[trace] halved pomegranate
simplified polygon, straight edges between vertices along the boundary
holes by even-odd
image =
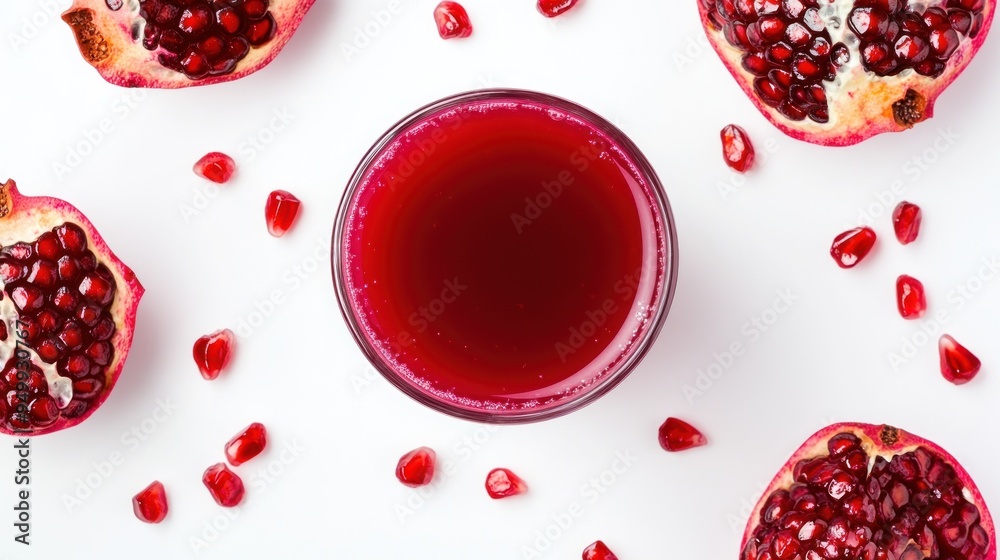
[[[132,342],[136,310],[144,290],[131,270],[116,258],[91,223],[79,210],[62,200],[46,197],[27,197],[20,194],[12,180],[0,186],[0,332],[0,433],[36,436],[72,427],[86,419],[107,399],[120,374]]]
[[[702,23],[715,49],[744,91],[767,118],[789,136],[813,143],[837,146],[851,145],[885,132],[902,131],[932,117],[936,98],[968,65],[987,37],[994,14],[995,0],[698,0]]]
[[[177,88],[231,81],[253,73],[270,63],[293,35],[314,0],[74,0],[73,6],[61,16],[72,28],[83,56],[110,83],[128,87]]]
[[[821,430],[800,447],[776,476],[751,515],[743,540],[741,560],[810,560],[833,559],[880,560],[996,560],[995,532],[990,513],[970,476],[950,454],[933,443],[893,427],[862,424],[837,424]]]

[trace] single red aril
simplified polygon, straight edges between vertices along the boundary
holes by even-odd
[[[314,0],[133,0],[126,2],[115,0],[74,0],[73,5],[61,17],[72,29],[83,56],[108,82],[125,87],[174,88],[211,84],[239,79],[264,67],[274,59],[295,32]]]
[[[193,349],[194,359],[203,377],[207,380],[213,380],[217,378],[223,369],[227,366],[231,359],[235,342],[235,335],[230,329],[224,329],[199,338],[195,343]]]
[[[996,0],[697,0],[702,22],[710,42],[751,102],[778,128],[794,138],[822,145],[842,146],[855,144],[882,133],[905,130],[932,117],[936,98],[963,72],[985,41],[993,19]]]
[[[504,468],[497,468],[488,473],[485,486],[490,497],[494,499],[501,499],[523,494],[528,490],[527,484],[519,477],[509,470]]]
[[[981,369],[981,362],[975,355],[949,335],[943,335],[939,342],[940,363],[942,375],[949,381],[957,385],[962,385],[970,381],[977,376]]]
[[[466,38],[472,34],[473,28],[468,14],[465,8],[457,2],[449,1],[441,1],[434,10],[434,16],[438,31],[442,39]]]
[[[922,211],[920,207],[914,204],[903,201],[895,209],[893,215],[893,223],[896,236],[901,244],[906,245],[916,240],[919,234],[922,218]]]
[[[203,482],[215,501],[222,507],[234,507],[242,501],[245,491],[242,479],[234,473],[223,463],[219,463],[208,468],[203,475]]]
[[[229,156],[220,152],[211,152],[199,159],[194,166],[193,169],[196,174],[213,182],[221,184],[227,183],[233,175],[236,169],[235,161]]]
[[[265,216],[269,233],[275,237],[282,237],[292,227],[296,220],[300,211],[301,203],[299,199],[287,191],[281,190],[271,192],[266,203]]]
[[[436,463],[436,453],[428,447],[421,447],[401,456],[396,468],[396,477],[403,484],[410,487],[424,486],[431,483],[434,476]]]
[[[744,173],[751,169],[755,161],[755,151],[748,135],[744,129],[736,125],[728,125],[721,131],[721,135],[723,150],[723,155],[728,166],[737,172]]]
[[[707,445],[707,440],[701,432],[686,422],[676,418],[670,417],[663,423],[659,429],[658,437],[660,445],[663,449],[669,452],[678,452],[701,446]]]
[[[809,560],[832,559],[887,560],[997,560],[994,527],[989,511],[972,478],[951,454],[933,443],[893,427],[862,424],[838,424],[821,430],[800,447],[775,477],[751,514],[743,539],[740,560]]]
[[[537,7],[538,11],[547,17],[552,18],[560,15],[575,7],[580,0],[538,0]]]
[[[168,505],[166,493],[162,484],[159,481],[155,481],[133,498],[133,507],[136,517],[140,520],[147,523],[156,524],[162,522],[165,518],[168,512]]]
[[[618,560],[617,556],[601,541],[599,540],[589,546],[583,551],[582,560]]]
[[[897,280],[896,286],[897,292],[897,303],[900,314],[904,319],[911,320],[921,318],[925,313],[927,308],[927,304],[925,292],[923,284],[919,280],[907,275],[901,275]]]
[[[252,459],[261,453],[267,445],[267,438],[266,429],[264,425],[260,423],[253,423],[242,432],[229,441],[225,447],[225,454],[230,464],[234,466],[238,466]]]
[[[144,291],[134,274],[113,253],[87,218],[71,204],[50,197],[23,197],[12,180],[0,186],[0,325],[0,428],[0,433],[32,437],[72,427],[84,421],[107,399],[120,374],[132,343],[136,310]]]
[[[876,233],[869,227],[861,227],[842,233],[836,237],[831,248],[831,255],[840,267],[846,269],[851,269],[867,256],[873,247],[877,239]]]

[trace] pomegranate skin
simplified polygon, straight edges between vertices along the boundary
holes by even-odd
[[[23,437],[43,435],[74,427],[87,419],[106,401],[120,376],[132,343],[138,304],[144,293],[144,289],[132,271],[116,257],[92,224],[77,208],[62,200],[50,197],[32,197],[21,195],[12,179],[0,185],[0,247],[33,239],[61,224],[74,223],[85,232],[88,247],[111,272],[115,280],[117,288],[110,310],[116,329],[110,341],[115,355],[103,369],[103,387],[98,394],[88,400],[86,409],[71,418],[66,418],[61,413],[55,422],[47,426],[35,428],[28,432],[14,430],[0,422],[0,433]]]
[[[94,67],[107,82],[124,87],[171,89],[215,84],[236,80],[256,72],[271,63],[291,38],[315,0],[270,0],[269,11],[275,20],[277,30],[273,38],[263,46],[251,48],[229,73],[192,79],[182,73],[163,66],[157,59],[163,49],[147,50],[142,43],[142,38],[133,39],[132,26],[143,21],[136,12],[130,11],[130,3],[126,2],[118,11],[110,9],[106,0],[74,0],[72,5],[61,17],[71,27],[83,58]]]
[[[799,140],[825,146],[852,146],[882,133],[903,131],[933,117],[936,99],[968,67],[988,36],[994,15],[996,0],[984,0],[982,14],[982,23],[975,37],[965,38],[951,55],[942,74],[936,77],[928,77],[906,71],[897,76],[882,77],[867,71],[858,61],[860,54],[856,45],[850,48],[851,58],[847,68],[838,75],[838,84],[832,88],[827,86],[827,96],[830,101],[828,122],[822,124],[808,120],[794,121],[781,114],[777,109],[764,103],[754,89],[755,75],[742,66],[742,58],[746,51],[732,45],[727,39],[723,31],[713,20],[714,0],[696,0],[703,27],[712,46],[742,90],[764,116],[786,135]],[[900,122],[894,114],[893,103],[912,101],[917,117]],[[946,7],[944,0],[933,0],[926,5]],[[831,0],[830,4],[854,4],[853,0]],[[908,97],[912,90],[914,97]]]
[[[740,551],[745,551],[760,523],[761,514],[771,494],[780,489],[788,489],[794,481],[793,469],[799,461],[814,457],[821,457],[828,454],[828,442],[838,434],[849,433],[859,438],[863,449],[873,456],[889,457],[902,454],[921,447],[931,452],[951,467],[964,487],[963,495],[978,508],[980,524],[989,537],[989,547],[979,560],[997,560],[995,528],[989,511],[971,476],[953,456],[937,444],[891,426],[859,423],[839,423],[824,428],[812,436],[796,450],[769,484],[763,495],[751,513],[740,547]]]

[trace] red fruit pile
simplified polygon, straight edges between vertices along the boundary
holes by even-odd
[[[12,180],[0,186],[0,330],[0,433],[40,435],[75,426],[90,416],[109,395],[118,378],[132,342],[136,309],[144,290],[131,270],[116,258],[89,221],[78,210],[64,201],[45,197],[26,197],[20,194]]]
[[[74,4],[62,17],[73,30],[83,56],[109,83],[129,87],[175,88],[229,81],[251,74],[269,64],[295,32],[314,0],[143,0],[124,2],[117,0],[75,0]]]
[[[984,42],[993,17],[995,0],[697,0],[704,27],[711,43],[746,94],[768,119],[789,136],[823,145],[851,145],[881,133],[908,129],[932,116],[935,99],[964,70]]]
[[[971,477],[949,453],[932,443],[892,427],[861,424],[841,424],[826,428],[809,439],[779,472],[752,513],[743,540],[740,560],[817,560],[830,559],[877,560],[996,560],[995,531],[989,512]]]

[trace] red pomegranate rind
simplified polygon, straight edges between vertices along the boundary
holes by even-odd
[[[134,273],[115,256],[89,220],[68,202],[48,197],[28,197],[21,194],[12,180],[0,186],[0,283],[3,287],[0,303],[3,314],[0,344],[3,371],[0,377],[0,433],[38,436],[79,425],[105,402],[119,377],[132,343],[137,308],[144,291]],[[30,353],[30,368],[19,367],[16,352],[19,341],[21,351]],[[26,377],[27,394],[17,394],[18,376]],[[72,398],[60,409],[58,400],[68,397],[67,387],[72,387]],[[18,403],[28,407],[27,417],[16,410]]]
[[[741,560],[852,558],[868,560],[895,558],[901,560],[996,560],[995,530],[990,513],[970,475],[953,456],[936,444],[890,426],[844,423],[822,429],[802,445],[774,478],[750,516],[741,547]]]
[[[403,484],[410,487],[418,487],[430,484],[434,477],[436,465],[436,453],[428,447],[421,447],[402,456],[397,463],[396,472],[397,479]]]
[[[270,63],[292,36],[315,0],[241,0],[231,3],[218,0],[145,0],[112,4],[119,7],[113,10],[106,0],[74,0],[73,4],[61,17],[71,27],[84,58],[110,83],[126,87],[173,88],[206,85],[235,80],[256,72]],[[147,34],[147,26],[156,27],[158,31]]]
[[[697,0],[702,22],[711,44],[747,96],[772,123],[791,137],[821,145],[850,146],[882,133],[903,131],[933,116],[935,100],[966,68],[985,40],[993,19],[995,0],[933,0],[928,3],[900,0],[782,0]],[[876,37],[882,31],[889,42],[883,45]],[[907,9],[917,6],[914,18]],[[948,11],[958,14],[953,21]],[[862,17],[874,13],[873,19]],[[937,62],[947,60],[943,67]]]

